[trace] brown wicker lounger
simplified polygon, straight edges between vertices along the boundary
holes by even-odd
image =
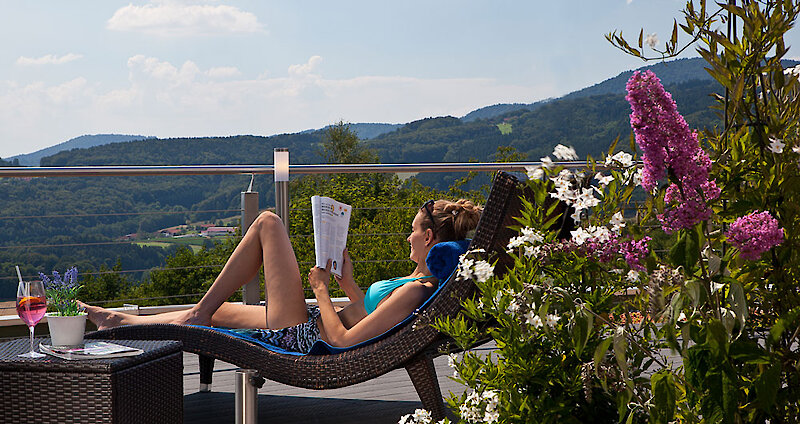
[[[125,326],[86,334],[86,338],[109,339],[177,340],[183,341],[183,350],[200,355],[201,384],[210,384],[214,358],[243,368],[256,370],[263,378],[298,387],[314,389],[330,389],[352,385],[372,379],[399,368],[406,369],[423,404],[437,420],[443,418],[445,413],[443,402],[432,359],[442,354],[442,348],[448,339],[429,325],[435,318],[458,315],[461,299],[474,295],[475,287],[472,281],[451,278],[434,300],[406,325],[387,337],[370,344],[337,354],[297,356],[277,353],[228,335],[212,330],[190,326],[162,324]],[[518,180],[510,174],[498,171],[470,249],[485,249],[486,255],[496,258],[503,256],[505,247],[510,237],[514,235],[507,227],[516,223],[512,217],[520,211],[519,196],[521,192]],[[506,269],[501,257],[495,272],[499,273]]]

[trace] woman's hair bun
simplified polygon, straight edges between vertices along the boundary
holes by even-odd
[[[437,221],[437,237],[442,241],[460,240],[466,238],[470,232],[476,228],[482,211],[481,207],[466,199],[460,199],[454,202],[447,200],[440,200],[435,202],[434,207],[434,215]]]

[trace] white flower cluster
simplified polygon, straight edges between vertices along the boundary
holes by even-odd
[[[591,239],[597,242],[604,242],[609,240],[611,236],[611,231],[607,227],[599,226],[590,226],[587,228],[582,228],[580,227],[575,230],[570,232],[573,242],[580,246],[590,239]]]
[[[783,140],[775,137],[769,137],[770,143],[768,148],[772,153],[777,154],[782,154],[786,145]],[[792,152],[800,154],[800,146],[795,146],[797,147],[792,147]],[[800,65],[797,66],[800,68]]]
[[[559,144],[555,146],[553,151],[553,155],[557,158],[564,161],[574,161],[578,159],[578,155],[573,147],[569,147]]]
[[[546,314],[544,321],[532,308],[525,316],[526,320],[526,324],[530,325],[537,329],[541,328],[545,325],[552,329],[556,326],[561,317],[553,314]]]
[[[494,266],[483,260],[476,261],[466,257],[466,253],[460,257],[457,275],[461,278],[466,279],[473,279],[479,282],[485,282],[490,278],[494,276]]]
[[[783,148],[784,150],[785,144],[779,139],[774,137],[770,137],[769,140],[770,140],[769,149],[772,153],[778,154],[783,153]]]
[[[611,156],[607,156],[605,160],[605,166],[616,166],[624,168],[629,168],[634,166],[633,157],[632,155],[626,152],[621,151]]]
[[[605,187],[613,181],[614,181],[614,179],[613,175],[610,175],[606,176],[599,172],[594,177],[598,182],[601,188]]]
[[[507,252],[512,253],[514,249],[524,245],[524,253],[527,258],[538,253],[539,248],[536,246],[544,242],[544,236],[538,231],[530,227],[526,227],[521,230],[521,235],[510,239],[507,245]]]
[[[551,180],[554,184],[555,192],[551,193],[551,197],[555,198],[574,208],[575,212],[572,216],[573,220],[580,221],[581,211],[598,205],[601,201],[593,195],[600,190],[594,187],[590,188],[579,187],[579,184],[575,184],[575,180],[576,176],[568,170],[562,170],[556,177],[552,177]],[[577,188],[573,189],[574,186],[578,186]]]
[[[464,403],[459,407],[460,417],[470,423],[481,423],[479,422],[492,423],[497,422],[499,418],[499,412],[496,410],[499,403],[499,396],[497,392],[493,390],[488,390],[480,394],[477,392],[473,392],[468,395]]]
[[[800,65],[798,65],[792,68],[788,68],[784,69],[784,74],[788,76],[793,76],[799,79],[800,79]]]
[[[542,165],[540,166],[533,166],[525,167],[528,178],[532,180],[540,180],[544,178],[544,170],[553,168],[554,165],[552,159],[548,156],[540,158]],[[573,161],[578,159],[578,156],[574,148],[558,144],[554,149],[552,154],[558,159],[566,161]]]
[[[430,412],[424,409],[416,409],[413,414],[409,414],[402,416],[398,422],[398,424],[433,424],[433,420]],[[443,424],[450,421],[443,419],[435,423],[438,424]]]
[[[612,217],[609,223],[612,225],[611,231],[617,234],[619,234],[626,225],[622,213],[618,211]]]
[[[459,374],[457,368],[457,362],[459,358],[458,357],[455,353],[450,353],[448,356],[448,367],[453,368],[453,378],[458,378]]]
[[[620,151],[611,156],[607,156],[605,160],[605,165],[609,167],[618,167],[623,169],[623,179],[626,184],[631,183],[635,185],[640,185],[642,177],[642,169],[637,167],[631,154]],[[602,187],[603,185],[602,174],[598,174],[594,177],[599,180]],[[606,181],[611,182],[608,180],[604,180]]]

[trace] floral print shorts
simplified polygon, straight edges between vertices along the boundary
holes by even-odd
[[[280,329],[237,329],[233,331],[256,339],[260,341],[277,347],[286,350],[305,354],[309,352],[311,348],[316,341],[321,339],[317,321],[320,315],[319,308],[315,305],[307,305],[308,319],[306,322],[293,326]]]

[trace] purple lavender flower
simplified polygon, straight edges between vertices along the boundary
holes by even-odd
[[[729,230],[726,235],[729,242],[740,251],[740,255],[743,259],[750,260],[758,260],[764,252],[768,251],[769,249],[782,243],[784,238],[784,230],[779,227],[779,222],[766,211],[760,212],[755,210],[755,212],[739,218],[732,223]]]
[[[52,279],[40,271],[39,275],[45,287],[48,303],[56,309],[59,315],[66,316],[77,315],[80,311],[76,301],[78,293],[82,286],[77,284],[77,280],[78,272],[76,267],[72,267],[65,272],[63,279],[57,271],[52,271]]]
[[[643,151],[644,168],[642,178],[642,185],[646,190],[651,191],[656,188],[658,181],[665,178],[668,169],[677,179],[677,183],[670,184],[665,195],[665,201],[670,207],[658,217],[665,232],[669,233],[682,228],[690,228],[711,216],[711,209],[706,203],[719,197],[720,192],[713,180],[708,180],[711,162],[706,152],[700,148],[696,132],[691,131],[684,119],[678,112],[677,106],[654,73],[650,70],[643,72],[635,71],[626,86],[628,93],[626,98],[631,104],[631,125],[634,131],[639,148]]]

